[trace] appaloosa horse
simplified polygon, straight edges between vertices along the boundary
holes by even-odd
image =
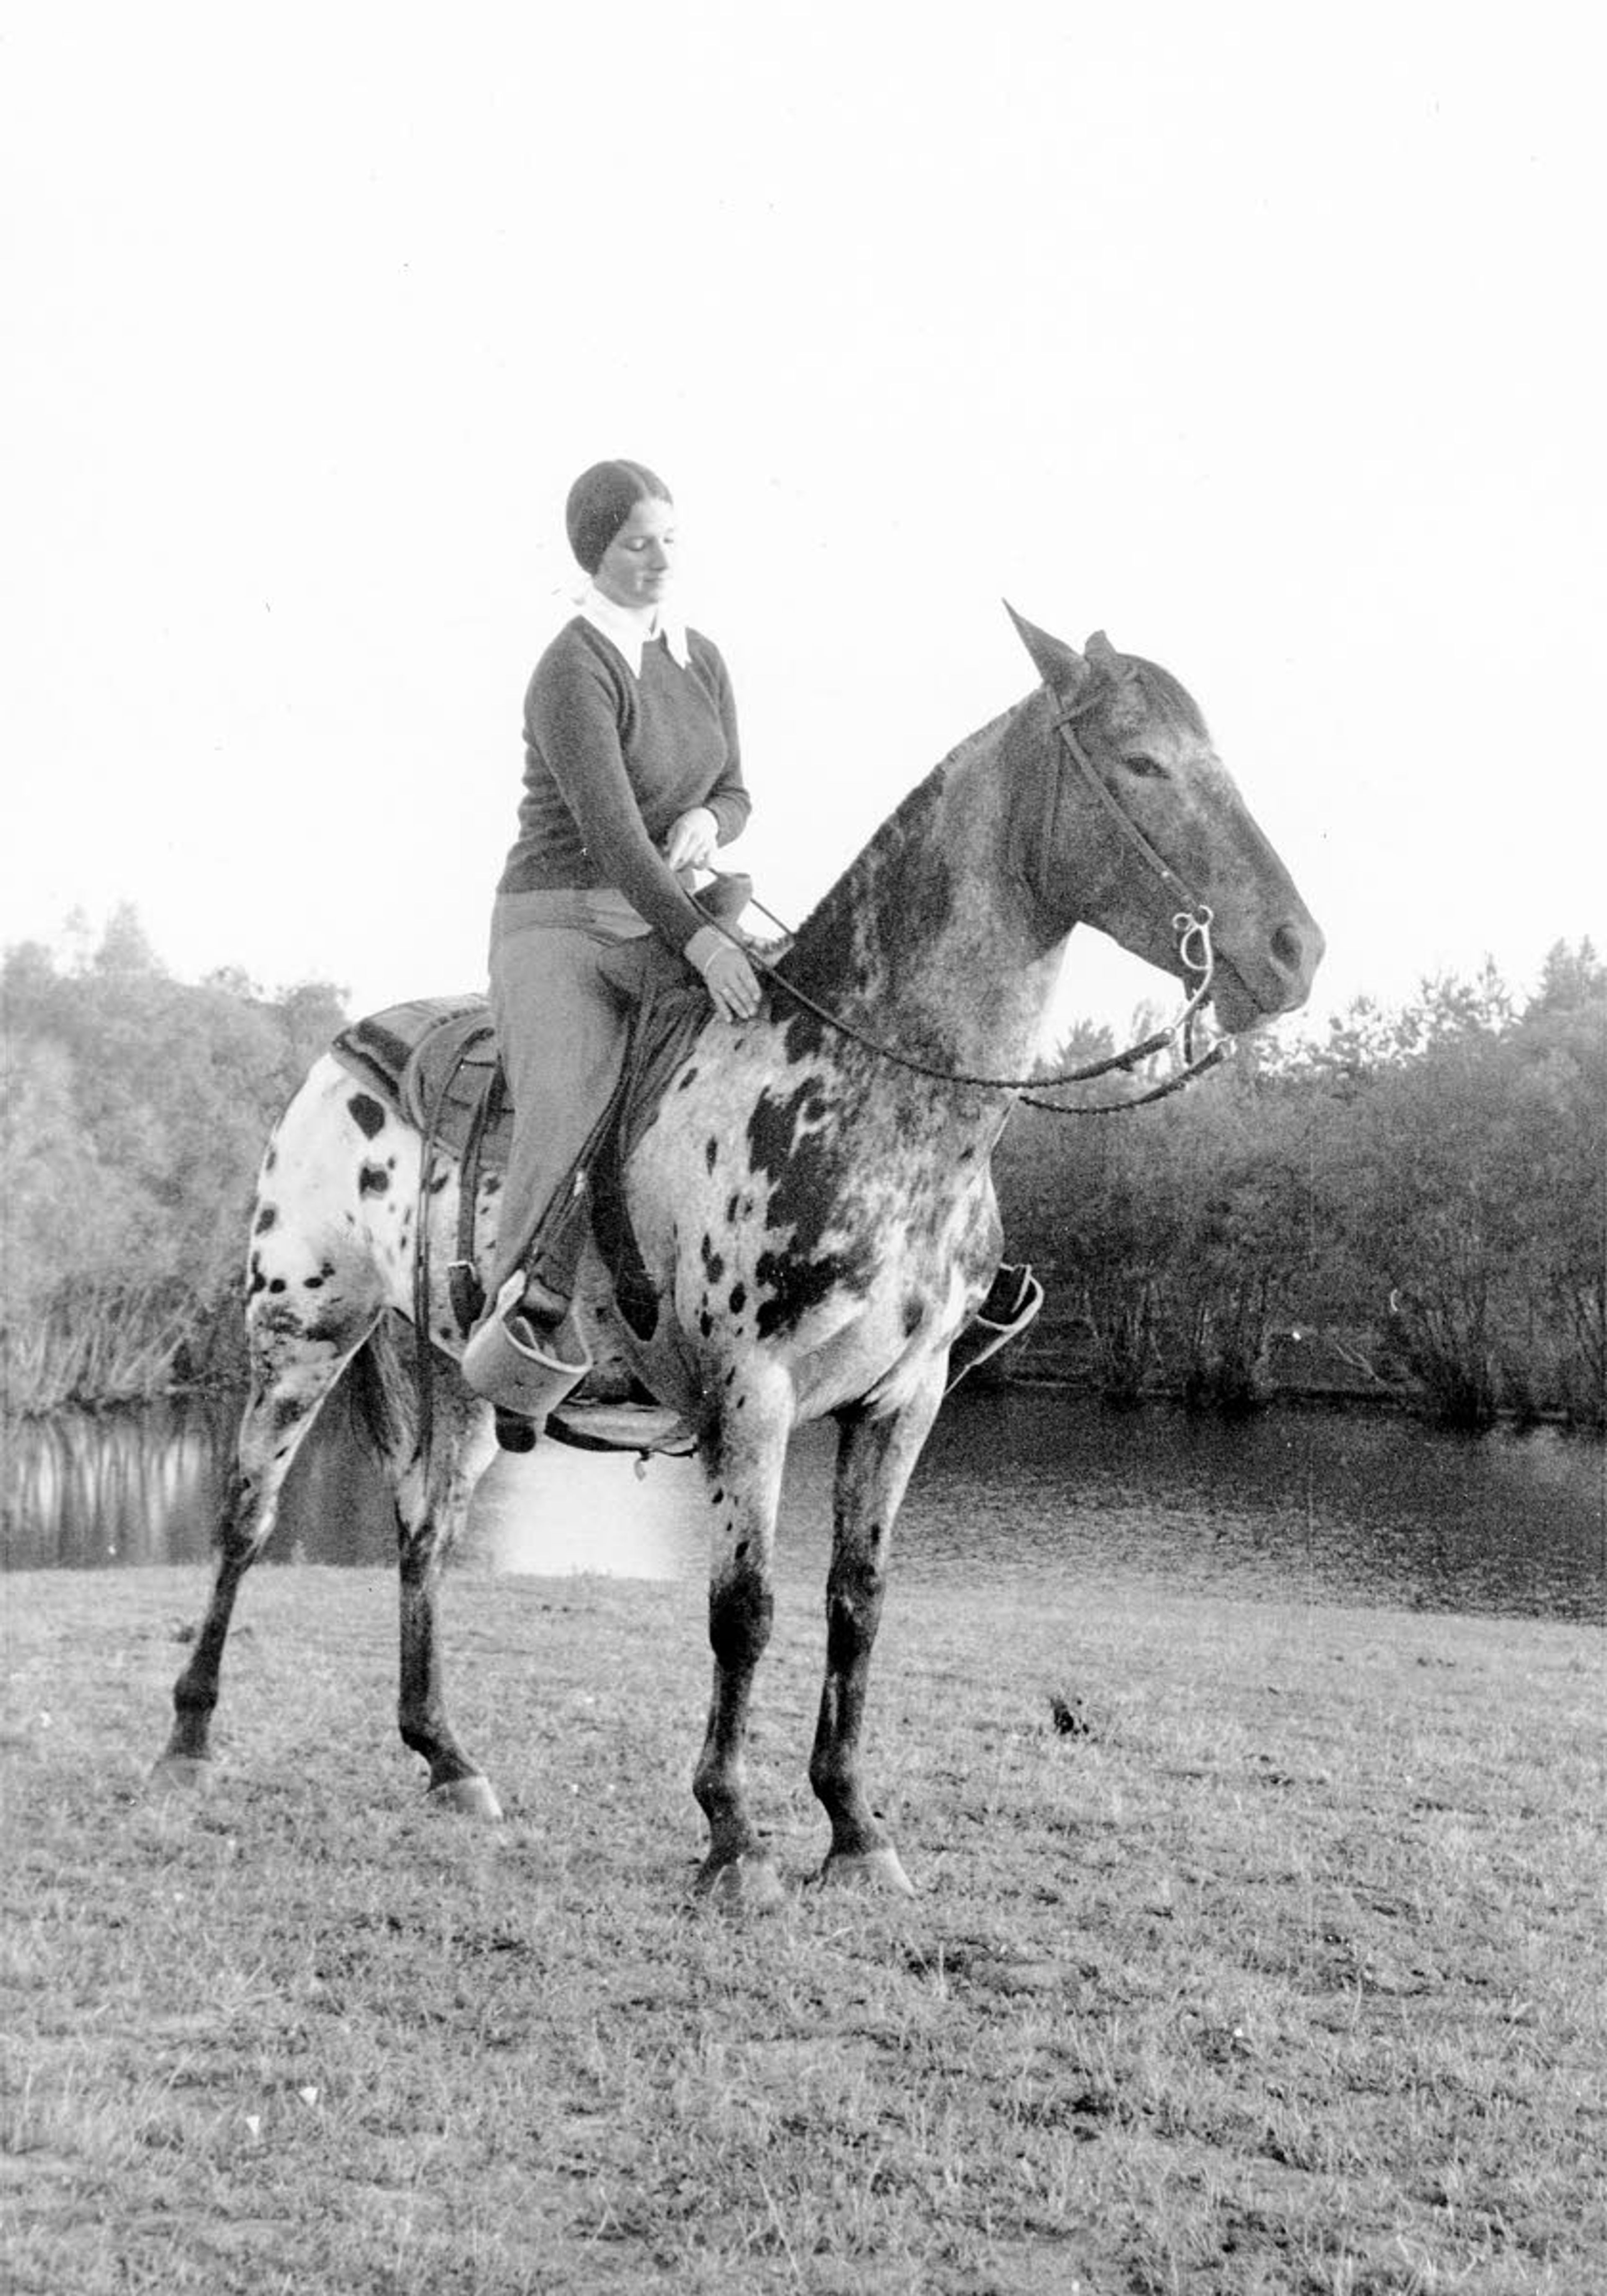
[[[773,1543],[785,1453],[795,1426],[832,1414],[839,1432],[823,1691],[809,1770],[832,1832],[823,1875],[910,1886],[861,1780],[860,1736],[895,1515],[943,1396],[949,1349],[987,1292],[1003,1242],[988,1168],[992,1152],[1036,1058],[1068,934],[1083,922],[1186,980],[1214,939],[1213,1003],[1222,1028],[1237,1032],[1305,1001],[1322,948],[1321,934],[1215,753],[1198,708],[1169,673],[1092,638],[1082,653],[1017,619],[1043,684],[950,755],[914,790],[807,922],[751,1022],[707,1022],[625,1165],[625,1206],[660,1311],[632,1345],[640,1378],[695,1425],[713,1531],[709,1617],[714,1693],[693,1784],[710,1835],[699,1888],[763,1903],[780,1890],[750,1808],[742,1755],[753,1677],[771,1630]],[[157,1776],[175,1784],[203,1779],[223,1647],[239,1582],[269,1535],[284,1473],[319,1405],[363,1349],[398,1520],[401,1589],[399,1729],[446,1804],[495,1818],[496,1796],[447,1723],[438,1662],[437,1583],[475,1480],[492,1455],[492,1415],[447,1366],[462,1343],[442,1286],[432,1285],[428,1324],[439,1352],[433,1441],[420,1443],[416,1380],[395,1317],[412,1316],[421,1136],[324,1058],[290,1105],[266,1154],[255,1223],[248,1315],[252,1374],[209,1609],[175,1693],[176,1723]],[[457,1168],[427,1200],[435,1269],[453,1257]]]

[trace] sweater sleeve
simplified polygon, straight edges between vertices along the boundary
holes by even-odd
[[[734,693],[728,672],[717,648],[709,647],[717,675],[716,686],[718,712],[728,758],[719,780],[703,801],[717,821],[717,842],[723,846],[733,841],[746,825],[752,808],[742,775]]]
[[[578,652],[545,663],[527,698],[528,732],[547,763],[604,882],[616,886],[670,947],[679,951],[705,922],[648,835],[626,768],[619,739],[620,696],[601,659]]]

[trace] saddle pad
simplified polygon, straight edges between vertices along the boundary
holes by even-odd
[[[422,1132],[435,1117],[435,1137],[440,1146],[461,1158],[478,1106],[499,1060],[487,999],[468,996],[411,1000],[354,1021],[334,1039],[331,1050],[398,1113]],[[505,1165],[508,1116],[505,1095],[503,1111],[481,1144],[481,1160],[493,1168]]]

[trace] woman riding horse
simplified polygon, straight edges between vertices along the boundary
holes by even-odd
[[[590,580],[577,613],[543,653],[525,695],[525,778],[516,837],[496,890],[489,955],[490,1002],[514,1110],[511,1158],[500,1204],[492,1309],[464,1358],[468,1381],[499,1406],[498,1435],[508,1447],[528,1448],[539,1423],[588,1367],[569,1317],[585,1226],[572,1177],[619,1076],[628,1018],[603,964],[618,945],[653,931],[701,974],[717,1013],[738,1021],[758,1011],[759,986],[748,959],[691,901],[694,876],[749,819],[730,679],[718,649],[666,610],[676,532],[668,488],[643,463],[619,458],[590,466],[570,488],[565,516],[571,549]]]

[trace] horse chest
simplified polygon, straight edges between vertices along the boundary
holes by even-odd
[[[993,1223],[985,1147],[947,1111],[907,1095],[866,1090],[865,1079],[816,1062],[744,1079],[735,1061],[692,1082],[639,1150],[631,1174],[632,1212],[649,1267],[676,1303],[681,1324],[704,1345],[824,1346],[853,1324],[875,1349],[906,1347],[914,1330],[953,1320],[972,1276],[970,1262],[986,1258]]]

